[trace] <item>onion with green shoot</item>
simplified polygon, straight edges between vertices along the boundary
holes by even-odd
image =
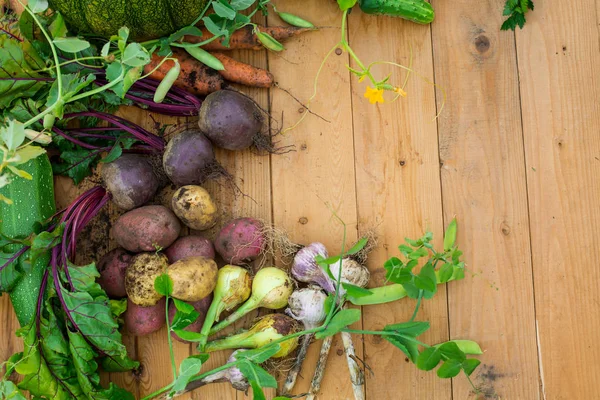
[[[260,270],[254,278],[252,285],[252,296],[234,312],[225,319],[213,327],[208,334],[212,335],[220,331],[250,312],[260,307],[275,310],[285,307],[288,303],[288,299],[294,289],[294,285],[292,280],[285,271],[274,267],[267,267]]]
[[[301,331],[301,326],[296,320],[284,314],[270,314],[261,318],[247,331],[232,335],[222,339],[208,342],[204,348],[204,352],[211,352],[228,349],[251,348],[260,348],[285,337]],[[298,337],[293,337],[280,343],[280,350],[271,357],[273,358],[281,358],[288,355],[297,348],[299,339]]]
[[[248,299],[251,295],[252,281],[250,275],[246,269],[238,266],[230,265],[226,265],[220,269],[218,273],[217,282],[213,295],[213,300],[207,313],[201,332],[202,336],[199,343],[199,347],[203,348],[207,341],[211,328],[216,321],[218,321],[220,316],[223,311],[230,311]]]

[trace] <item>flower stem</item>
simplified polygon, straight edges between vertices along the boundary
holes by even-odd
[[[165,297],[165,313],[167,332],[169,350],[173,377],[174,380],[177,379],[177,368],[176,368],[174,352],[171,334],[171,327],[169,315],[168,311],[169,307],[169,298],[168,293]]]

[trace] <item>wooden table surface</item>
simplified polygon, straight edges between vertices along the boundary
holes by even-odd
[[[326,64],[311,109],[329,121],[309,115],[299,127],[280,139],[282,144],[295,144],[297,152],[263,157],[251,153],[218,152],[219,158],[249,197],[235,197],[231,191],[213,184],[208,186],[227,215],[259,217],[287,230],[296,242],[322,241],[333,251],[339,251],[343,230],[332,216],[332,209],[347,223],[349,241],[376,226],[381,244],[368,261],[375,286],[383,283],[382,261],[395,254],[404,237],[415,237],[430,229],[439,245],[444,227],[455,217],[459,220],[458,242],[470,271],[465,280],[441,287],[434,300],[425,302],[419,318],[431,321],[432,327],[423,340],[432,344],[454,338],[476,339],[485,351],[473,381],[485,399],[598,399],[596,385],[600,369],[600,270],[598,266],[600,223],[600,59],[599,24],[600,3],[592,0],[538,0],[522,32],[501,32],[503,0],[435,0],[436,22],[426,27],[396,19],[376,18],[355,11],[349,19],[349,42],[364,61],[390,60],[408,64],[411,52],[413,69],[444,90],[447,98],[439,119],[433,119],[444,102],[442,92],[413,74],[409,80],[406,99],[375,106],[362,97],[366,86],[348,74],[348,54],[334,54]],[[357,354],[372,368],[366,379],[367,399],[464,399],[477,397],[463,376],[449,381],[418,370],[393,346],[376,338],[355,336]],[[304,101],[310,97],[319,63],[338,39],[339,29],[325,28],[287,43],[286,53],[238,52],[239,59],[271,69],[280,85]],[[170,382],[165,331],[141,338],[124,337],[130,351],[144,365],[140,374],[113,374],[110,378],[141,397]],[[320,399],[352,399],[352,393],[340,340],[336,337]],[[296,13],[323,27],[339,26],[340,15],[334,2],[279,0],[280,9]],[[415,304],[411,300],[364,308],[360,325],[371,330],[409,319]],[[301,106],[279,88],[270,91],[246,90],[287,127],[301,116]],[[182,399],[242,399],[245,395],[222,384],[208,386]],[[1,361],[22,346],[13,336],[18,324],[14,318],[2,325]],[[320,344],[313,344],[297,393],[306,392]],[[56,188],[59,203],[64,204],[76,193],[67,180],[58,178]],[[82,257],[99,254],[115,244],[96,240],[83,246]],[[146,113],[129,109],[123,112],[148,128],[154,125]],[[6,320],[12,313],[7,295],[0,298],[0,313]],[[191,354],[191,346],[176,344],[178,359]],[[214,356],[209,365],[221,365],[227,355]],[[268,24],[279,24],[276,17],[268,16]]]

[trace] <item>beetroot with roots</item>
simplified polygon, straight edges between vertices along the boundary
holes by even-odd
[[[172,182],[179,186],[190,185],[198,185],[210,178],[222,176],[228,176],[227,172],[219,165],[215,158],[212,144],[200,130],[187,130],[175,136],[167,145],[163,157],[163,167],[166,174]]]
[[[214,243],[216,250],[227,263],[238,264],[255,260],[261,254],[265,247],[267,240],[264,234],[264,226],[260,221],[250,218],[239,218],[231,221],[223,227],[216,237]]]
[[[264,118],[261,110],[251,99],[239,93],[229,90],[220,90],[207,96],[200,109],[198,125],[200,129],[216,146],[230,150],[243,150],[255,144],[260,137],[264,136],[261,132],[264,122]]]
[[[212,293],[206,297],[198,301],[192,302],[186,302],[194,307],[195,311],[200,314],[196,320],[196,321],[182,329],[186,331],[199,333],[201,330],[205,320],[206,314],[212,302],[213,297]],[[172,301],[169,305],[169,311],[168,309],[170,323],[172,323],[177,309]],[[174,333],[176,332],[171,332],[172,337],[177,340],[184,343],[193,343],[182,339]]]
[[[163,252],[168,258],[170,264],[172,264],[179,260],[192,256],[201,256],[206,258],[215,259],[215,252],[214,247],[211,241],[201,236],[189,235],[191,236],[185,236],[178,239]]]
[[[116,248],[104,255],[97,264],[97,268],[100,276],[97,280],[97,282],[107,294],[111,298],[122,298],[127,295],[125,287],[125,273],[127,268],[130,264],[132,259],[132,255],[122,248]]]
[[[103,165],[101,172],[102,178],[107,189],[112,195],[112,200],[120,209],[129,210],[138,207],[148,202],[154,197],[159,185],[158,179],[151,164],[147,160],[144,156],[133,154],[124,154],[115,160],[109,163]]]

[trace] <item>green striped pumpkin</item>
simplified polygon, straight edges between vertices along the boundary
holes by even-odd
[[[50,0],[50,8],[60,12],[68,23],[78,31],[87,33],[91,33],[107,37],[116,34],[120,27],[127,26],[130,30],[130,38],[137,41],[152,39],[168,35],[181,28],[192,23],[201,13],[209,0]]]

